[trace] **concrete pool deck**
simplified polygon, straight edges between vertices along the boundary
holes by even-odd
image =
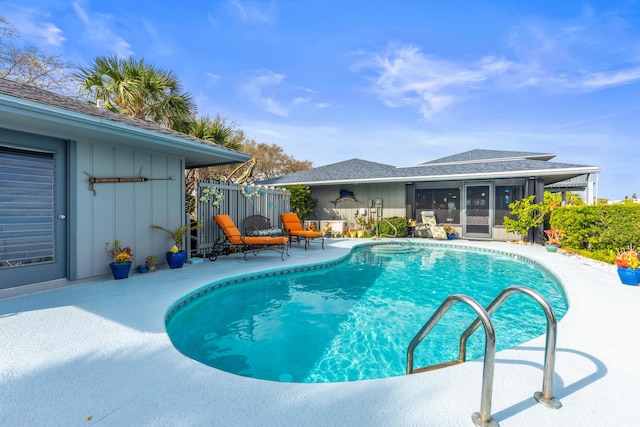
[[[105,279],[22,296],[0,291],[0,341],[0,426],[337,426],[472,426],[471,414],[480,410],[482,361],[473,361],[436,371],[384,379],[345,383],[305,384],[271,382],[236,376],[203,365],[180,354],[172,345],[164,329],[164,314],[175,301],[189,292],[216,280],[245,273],[339,258],[362,239],[326,239],[324,251],[316,244],[307,251],[294,245],[284,262],[275,252],[266,251],[245,261],[239,253],[175,270],[164,269],[150,274],[133,274],[126,280]],[[639,420],[636,412],[640,377],[640,345],[636,332],[640,323],[640,287],[621,285],[613,266],[604,266],[560,253],[548,253],[540,246],[457,240],[446,244],[483,247],[525,255],[546,265],[561,278],[569,299],[569,310],[558,326],[554,395],[564,406],[552,410],[536,403],[532,393],[541,390],[545,336],[497,353],[492,404],[492,417],[502,426],[636,426]]]

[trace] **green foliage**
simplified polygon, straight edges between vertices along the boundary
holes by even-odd
[[[614,250],[600,250],[592,251],[585,249],[578,249],[570,248],[568,249],[563,247],[563,249],[567,250],[570,252],[575,253],[584,257],[608,263],[613,264],[617,254]]]
[[[575,249],[586,249],[592,251],[614,251],[632,246],[640,248],[640,205],[634,204],[623,204],[619,205],[601,205],[557,208],[553,211],[550,218],[550,225],[565,232],[563,246]]]
[[[354,216],[354,218],[357,225],[357,229],[361,230],[364,229],[367,223],[367,219],[366,216],[362,216],[357,210]]]
[[[311,197],[311,191],[309,187],[304,185],[298,184],[299,185],[287,186],[284,187],[290,192],[290,203],[291,211],[297,214],[299,219],[303,221],[307,219],[318,204],[318,200]]]
[[[550,210],[549,205],[544,203],[534,203],[535,195],[533,195],[520,200],[515,201],[509,204],[510,213],[514,218],[507,216],[504,217],[504,225],[507,232],[520,234],[525,240],[530,229],[540,226],[544,222],[545,216]]]
[[[87,68],[79,67],[74,76],[81,85],[84,93],[96,101],[101,101],[105,109],[134,117],[139,119],[151,121],[164,126],[181,131],[185,131],[185,123],[190,121],[196,112],[195,102],[190,94],[182,91],[182,85],[179,78],[174,73],[146,63],[144,59],[136,60],[132,57],[121,59],[117,55],[96,57]]]
[[[558,207],[562,205],[562,193],[553,193],[549,191],[545,191],[543,196],[545,205],[548,205],[551,209]],[[568,192],[565,195],[565,204],[573,206],[582,206],[586,204],[576,193]]]
[[[183,239],[191,229],[197,229],[202,227],[202,224],[198,224],[197,221],[193,221],[190,225],[186,224],[175,229],[168,229],[159,225],[152,225],[152,228],[156,229],[161,230],[169,234],[169,237],[176,246],[182,247]]]
[[[397,237],[407,237],[407,220],[403,217],[396,216],[394,217],[384,218],[395,226],[397,230]],[[394,230],[386,221],[382,220],[378,222],[379,230],[379,235],[394,235]]]

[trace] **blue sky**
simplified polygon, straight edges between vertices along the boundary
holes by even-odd
[[[557,153],[554,161],[599,166],[598,196],[613,199],[640,193],[640,5],[634,1],[425,1],[208,1],[112,1],[3,0],[0,14],[21,31],[23,37],[48,52],[85,66],[96,56],[114,54],[138,57],[179,75],[186,91],[196,98],[200,115],[223,116],[257,141],[281,146],[286,153],[319,166],[355,158],[401,166],[412,165],[476,148]]]

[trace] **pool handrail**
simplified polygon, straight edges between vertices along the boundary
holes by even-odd
[[[472,419],[475,425],[480,426],[497,426],[498,424],[491,416],[491,406],[496,348],[496,339],[494,327],[487,312],[479,303],[469,296],[461,294],[453,294],[446,298],[436,311],[411,341],[407,351],[407,360],[406,373],[410,374],[414,373],[413,362],[413,354],[416,347],[442,318],[455,302],[462,302],[467,304],[475,311],[478,316],[476,320],[484,325],[486,339],[485,342],[485,349],[482,381],[481,404],[480,413],[476,412],[472,414]]]
[[[380,217],[376,224],[376,232],[377,236],[375,237],[379,238],[380,236],[393,238],[397,237],[398,231],[396,226],[384,217]],[[379,231],[379,220],[383,220],[384,221],[394,230],[394,234],[393,235],[385,234],[380,234]]]
[[[530,288],[523,286],[512,286],[504,289],[486,308],[486,311],[490,317],[507,298],[516,293],[523,293],[531,297],[540,305],[544,312],[547,320],[545,352],[543,374],[542,392],[535,392],[534,397],[538,402],[550,408],[559,409],[562,405],[558,399],[553,397],[553,379],[555,366],[555,362],[557,331],[557,319],[551,306],[540,293]],[[479,326],[482,320],[478,316],[461,335],[459,349],[459,362],[462,363],[466,361],[466,344],[468,339]]]

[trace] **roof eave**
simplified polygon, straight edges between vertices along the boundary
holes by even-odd
[[[143,148],[170,155],[184,157],[186,168],[210,166],[247,162],[252,156],[220,146],[207,144],[180,138],[173,135],[165,134],[102,118],[83,114],[11,96],[0,94],[0,112],[10,116],[28,118],[26,126],[19,126],[19,120],[6,120],[6,127],[22,131],[32,131],[36,128],[39,133],[60,138],[75,140],[87,132],[91,132],[104,140],[117,145],[126,142],[135,142]],[[5,124],[0,115],[0,124]],[[111,140],[115,137],[123,140]]]
[[[455,174],[420,176],[422,175],[412,176],[377,178],[338,180],[304,181],[285,183],[278,183],[270,184],[275,186],[296,185],[324,185],[347,184],[382,183],[407,182],[457,181],[491,179],[514,178],[538,177],[564,175],[578,175],[588,173],[596,173],[600,172],[600,168],[593,166],[582,166],[582,167],[555,169],[512,171],[460,174]]]

